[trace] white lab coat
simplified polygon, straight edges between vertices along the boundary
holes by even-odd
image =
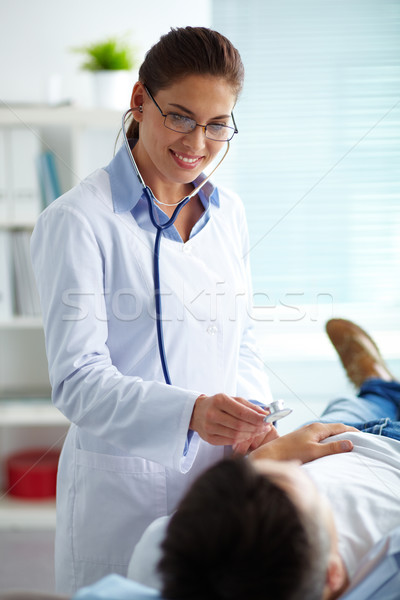
[[[190,482],[202,470],[223,456],[225,448],[208,445],[195,434],[188,438],[188,428],[194,403],[200,393],[211,394],[219,392],[270,402],[270,392],[262,363],[257,357],[249,312],[248,238],[243,207],[238,197],[220,189],[218,203],[209,205],[210,218],[204,227],[185,244],[163,238],[160,263],[165,345],[173,387],[164,383],[157,346],[152,273],[152,257],[155,233],[153,228],[136,222],[125,202],[135,187],[132,175],[118,178],[119,191],[111,190],[109,173],[102,168],[46,208],[39,219],[32,237],[32,259],[41,299],[53,402],[72,422],[60,459],[57,494],[56,566],[57,592],[71,593],[113,571],[125,575],[134,546],[148,525],[157,517],[171,513]],[[127,160],[122,148],[114,160]]]

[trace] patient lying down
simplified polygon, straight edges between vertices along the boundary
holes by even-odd
[[[399,598],[400,522],[400,383],[391,374],[371,337],[353,322],[335,319],[327,323],[327,331],[352,382],[359,390],[358,396],[332,401],[322,415],[323,423],[314,423],[259,447],[246,458],[225,460],[208,470],[193,484],[169,521],[161,548],[161,559],[158,566],[162,594],[166,599],[249,600],[325,600],[338,598],[351,586],[351,598],[378,598],[382,600]],[[379,559],[365,567],[366,560],[379,547]],[[361,585],[364,590],[358,595],[353,594]],[[331,421],[344,421],[349,427]],[[375,583],[379,592],[374,595]],[[393,545],[393,531],[397,537]],[[373,579],[373,585],[364,586]]]
[[[170,520],[162,547],[162,558],[159,565],[162,583],[162,594],[165,598],[250,600],[316,600],[337,598],[343,593],[362,558],[379,539],[400,524],[400,442],[360,432],[347,432],[333,438],[340,441],[344,436],[355,444],[352,453],[327,456],[303,466],[297,461],[280,461],[264,459],[261,452],[248,459],[226,460],[213,467],[197,480]],[[317,482],[319,489],[326,492],[331,502],[319,491],[312,479]],[[313,424],[314,430],[323,425]]]
[[[160,563],[163,596],[167,598],[185,598],[274,599],[306,600],[337,597],[348,585],[348,574],[338,549],[337,535],[331,510],[328,503],[296,462],[278,462],[271,460],[249,461],[239,459],[224,461],[208,471],[194,486],[170,521],[165,541],[162,545],[163,557]]]

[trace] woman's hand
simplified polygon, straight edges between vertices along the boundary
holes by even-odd
[[[256,449],[265,444],[269,443],[273,440],[279,438],[279,434],[276,428],[272,424],[270,430],[243,442],[238,443],[233,446],[233,450],[235,454],[239,454],[244,455]]]
[[[303,463],[309,462],[323,456],[351,451],[353,448],[353,443],[349,440],[341,440],[324,443],[319,443],[329,437],[341,433],[349,431],[359,431],[355,428],[338,423],[329,424],[317,423],[312,423],[259,447],[249,455],[252,460],[258,460],[266,458],[277,460],[287,460],[298,459]]]
[[[250,440],[249,445],[256,436],[265,436],[271,429],[271,425],[264,422],[264,418],[268,412],[244,399],[237,397],[231,397],[225,394],[217,394],[213,396],[200,395],[196,400],[190,423],[190,429],[197,432],[201,438],[213,445],[236,445]]]

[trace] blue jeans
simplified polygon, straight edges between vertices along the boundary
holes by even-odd
[[[326,423],[339,422],[353,426],[365,432],[386,436],[400,441],[400,383],[394,381],[388,382],[378,379],[368,379],[362,385],[358,395],[352,398],[339,398],[330,402],[318,421]]]

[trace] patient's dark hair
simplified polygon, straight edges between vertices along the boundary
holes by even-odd
[[[162,596],[169,600],[321,600],[323,591],[327,566],[328,543],[313,524],[308,523],[284,491],[266,476],[257,472],[247,459],[230,459],[221,462],[209,469],[195,482],[182,501],[170,521],[162,548],[162,557],[158,566],[162,581]]]
[[[228,39],[218,32],[204,27],[189,27],[173,28],[158,41],[146,54],[145,59],[139,70],[139,80],[146,85],[154,96],[160,90],[166,88],[188,75],[198,74],[220,77],[230,84],[235,95],[237,97],[242,89],[244,76],[244,68],[238,51]],[[127,138],[139,138],[139,124],[133,120],[128,129]]]

